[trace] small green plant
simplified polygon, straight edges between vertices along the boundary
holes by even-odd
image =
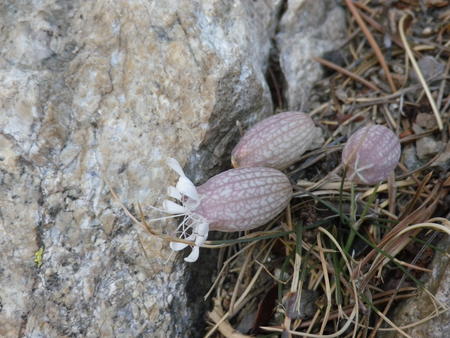
[[[34,254],[34,262],[37,266],[39,268],[41,267],[43,263],[44,247],[40,247]]]

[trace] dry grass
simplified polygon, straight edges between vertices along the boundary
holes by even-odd
[[[425,15],[417,1],[402,2],[397,8],[385,8],[360,2],[345,1],[348,11],[349,28],[345,63],[341,65],[319,57],[315,60],[336,73],[323,82],[323,88],[331,83],[331,90],[317,99],[310,113],[328,132],[327,142],[322,148],[306,154],[288,174],[295,183],[295,197],[285,214],[262,231],[242,234],[237,238],[207,243],[220,247],[217,277],[205,299],[213,299],[214,307],[208,315],[209,327],[206,337],[294,336],[313,337],[375,337],[379,332],[396,331],[399,336],[409,337],[407,330],[437,316],[448,309],[424,288],[421,276],[431,271],[427,268],[438,233],[450,234],[450,223],[448,219],[436,216],[448,211],[444,201],[450,189],[450,176],[433,166],[439,154],[417,168],[409,169],[406,163],[401,163],[397,172],[385,183],[375,186],[356,186],[340,180],[337,152],[342,149],[342,142],[356,127],[372,121],[392,128],[401,138],[404,147],[426,136],[447,142],[449,131],[449,89],[447,84],[450,61],[446,63],[445,71],[432,81],[417,64],[426,54],[440,61],[449,59],[449,27],[437,22],[432,28],[434,33],[425,38],[418,36],[417,22]],[[427,292],[435,310],[420,321],[401,327],[396,325],[391,317],[391,309],[401,300],[416,296],[418,292]],[[420,133],[412,131],[416,109],[429,114],[433,127]],[[434,16],[450,15],[439,8],[429,8]],[[337,168],[330,173],[324,169],[326,162],[334,162]],[[382,45],[387,32],[393,44]],[[412,81],[411,70],[418,80]]]

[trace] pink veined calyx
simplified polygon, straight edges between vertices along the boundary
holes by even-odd
[[[187,178],[178,162],[171,158],[166,162],[179,176],[176,186],[169,186],[167,195],[176,201],[166,199],[163,203],[163,211],[169,213],[172,217],[185,216],[177,229],[177,235],[182,239],[192,242],[192,251],[184,260],[188,262],[193,262],[197,260],[199,255],[199,247],[207,240],[209,230],[229,232],[250,230],[260,226],[270,221],[280,213],[288,204],[292,196],[292,186],[287,176],[277,169],[262,167],[253,167],[230,169],[211,178],[203,184],[197,187]],[[171,250],[179,251],[190,245],[179,242],[170,242]]]
[[[401,147],[399,138],[387,127],[380,125],[369,125],[360,129],[350,137],[345,146],[342,153],[342,162],[347,170],[346,175],[348,180],[363,184],[374,184],[387,179],[390,174],[398,164],[401,154]]]

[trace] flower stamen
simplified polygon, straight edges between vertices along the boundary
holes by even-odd
[[[206,241],[209,229],[208,222],[202,217],[193,212],[199,206],[201,199],[194,184],[186,176],[177,160],[170,158],[167,161],[168,166],[176,172],[179,176],[176,186],[169,186],[167,189],[167,195],[180,203],[178,203],[168,200],[164,200],[163,205],[164,212],[185,216],[178,226],[176,232],[178,237],[185,240],[192,241],[194,245],[191,245],[192,251],[184,260],[188,262],[193,262],[197,260],[199,255],[199,247]],[[190,245],[185,243],[171,242],[170,246],[172,250],[177,251],[182,250]]]

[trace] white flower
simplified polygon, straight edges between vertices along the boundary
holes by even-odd
[[[173,158],[169,158],[166,163],[180,176],[175,187],[170,185],[167,190],[168,196],[176,200],[178,203],[168,200],[164,200],[163,205],[163,210],[167,213],[180,216],[184,216],[183,220],[177,228],[177,234],[182,239],[194,242],[191,253],[184,259],[187,262],[195,262],[199,256],[199,248],[207,239],[209,229],[209,225],[206,219],[193,211],[200,205],[201,199],[194,184],[187,178],[177,160]],[[171,242],[170,246],[172,250],[177,251],[183,250],[188,244],[176,242]]]
[[[255,167],[231,169],[212,177],[198,188],[187,178],[178,162],[170,157],[166,163],[180,176],[176,185],[168,187],[167,192],[170,199],[164,200],[162,209],[154,209],[171,214],[153,221],[170,218],[184,217],[177,229],[177,235],[186,243],[178,242],[170,242],[171,250],[179,251],[191,245],[192,251],[184,260],[191,263],[198,259],[200,246],[204,244],[208,236],[209,230],[222,231],[228,232],[250,230],[267,223],[281,212],[288,204],[292,196],[292,186],[287,176],[278,170],[273,168]]]

